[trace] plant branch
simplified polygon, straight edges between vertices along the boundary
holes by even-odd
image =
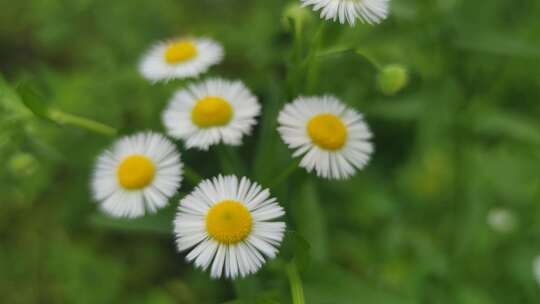
[[[114,136],[118,133],[116,129],[107,125],[87,118],[54,109],[50,109],[47,114],[47,118],[61,125],[71,125],[97,133],[108,136]]]

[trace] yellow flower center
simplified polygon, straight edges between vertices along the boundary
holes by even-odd
[[[184,62],[189,60],[196,56],[198,51],[195,45],[190,41],[176,41],[178,42],[173,42],[169,44],[165,51],[165,60],[170,64],[176,64]]]
[[[198,126],[202,128],[206,128],[210,127],[226,125],[232,118],[233,112],[231,105],[225,99],[218,97],[209,96],[199,100],[195,106],[192,111],[192,121]]]
[[[214,205],[209,211],[206,218],[206,227],[209,234],[214,240],[224,244],[235,244],[245,239],[251,231],[252,227],[252,217],[245,205],[237,201],[231,200],[225,200]]]
[[[139,155],[131,155],[123,160],[118,167],[117,172],[118,180],[121,186],[126,189],[131,190],[136,190],[141,189],[145,187],[151,183],[155,175],[156,168],[149,158],[145,156]]]
[[[321,148],[327,150],[337,150],[344,146],[346,142],[348,133],[347,129],[340,118],[332,114],[319,114],[310,119],[307,126],[307,130],[312,142]]]

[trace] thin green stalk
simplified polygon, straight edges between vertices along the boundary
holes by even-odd
[[[291,24],[293,28],[293,47],[288,71],[287,72],[287,81],[290,98],[294,97],[298,92],[300,84],[302,71],[303,47],[303,31],[302,21],[298,18],[291,19]]]
[[[293,173],[294,173],[299,166],[299,162],[298,161],[294,161],[287,167],[286,167],[284,171],[279,175],[271,182],[269,183],[270,187],[270,188],[274,188],[278,186],[282,183]]]
[[[286,265],[286,271],[290,286],[291,290],[292,302],[294,304],[305,304],[305,300],[304,295],[302,283],[301,279],[296,263],[291,262]]]
[[[309,62],[310,63],[316,58],[321,46],[324,35],[324,34],[326,27],[326,22],[322,22],[319,26],[313,37],[313,39],[310,48],[309,53],[305,60],[304,65],[309,66]]]
[[[97,133],[108,136],[114,136],[118,133],[116,129],[107,125],[87,118],[57,110],[56,109],[52,109],[47,113],[47,117],[60,125],[71,125]]]
[[[319,71],[319,66],[317,56],[321,47],[323,39],[326,26],[326,22],[322,22],[319,27],[313,39],[313,42],[311,46],[310,51],[303,65],[305,66],[305,77],[306,81],[305,85],[305,89],[308,93],[312,93],[318,81]]]
[[[295,54],[295,58],[298,63],[301,62],[302,54],[303,50],[302,33],[303,28],[302,24],[302,20],[299,18],[295,18],[294,21],[294,35]]]
[[[351,52],[357,55],[362,57],[375,67],[375,68],[379,70],[382,68],[382,64],[371,55],[367,50],[361,49],[357,49],[350,47],[337,47],[322,51],[317,53],[316,56],[318,60],[325,59],[325,58],[339,55]]]
[[[235,170],[238,174],[247,175],[247,170],[246,165],[244,160],[242,160],[239,154],[239,151],[230,146],[226,146],[225,145],[224,150],[228,157],[231,161],[233,165],[236,169]]]
[[[363,57],[364,58],[374,66],[377,70],[381,70],[382,69],[382,65],[372,56],[367,52],[364,50],[358,49],[354,52],[358,55]]]
[[[319,60],[327,57],[331,57],[339,55],[350,52],[354,52],[355,51],[353,48],[349,47],[336,47],[334,48],[328,49],[318,52],[316,56]]]
[[[216,148],[215,152],[219,161],[221,169],[222,170],[224,174],[232,174],[236,172],[235,167],[236,167],[232,158],[231,159],[231,154],[230,152],[225,145],[218,145]]]

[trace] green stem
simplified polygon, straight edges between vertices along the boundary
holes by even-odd
[[[102,123],[83,117],[61,111],[56,109],[52,109],[47,113],[47,117],[60,125],[70,125],[85,129],[91,131],[108,136],[114,136],[118,133],[116,129]]]
[[[233,161],[230,156],[230,152],[225,145],[222,144],[217,146],[215,151],[220,164],[221,169],[224,174],[231,174],[235,173],[235,166]]]
[[[294,161],[287,167],[286,167],[284,171],[279,175],[269,184],[270,188],[274,188],[278,186],[284,181],[293,173],[294,173],[299,166],[299,162],[298,161]]]
[[[382,65],[372,56],[367,52],[364,50],[358,49],[354,52],[358,55],[363,57],[364,58],[374,66],[377,70],[381,70],[382,69]]]
[[[203,179],[203,177],[199,175],[196,171],[191,168],[191,167],[184,165],[183,171],[184,169],[184,175],[186,179],[187,180],[192,184],[195,186],[197,186]]]
[[[240,151],[237,149],[230,146],[225,147],[225,149],[228,156],[231,160],[233,164],[236,169],[235,171],[239,174],[246,176],[248,173],[248,169],[246,168],[245,161],[241,159]]]
[[[288,93],[292,99],[298,92],[300,84],[301,78],[301,74],[303,53],[302,32],[303,28],[302,24],[302,20],[298,18],[291,19],[291,24],[293,28],[293,46],[292,53],[290,59],[289,68],[287,72]]]
[[[294,36],[295,54],[295,58],[298,64],[301,61],[303,49],[302,36],[302,28],[303,30],[302,24],[302,20],[298,18],[294,18],[294,31],[295,35]]]
[[[286,265],[286,270],[287,276],[289,280],[291,290],[292,302],[294,304],[305,304],[305,300],[301,278],[299,274],[297,266],[294,262],[291,262]]]
[[[339,55],[350,52],[354,52],[355,51],[353,48],[347,47],[338,47],[334,48],[328,49],[318,52],[316,56],[318,60]]]
[[[326,26],[326,22],[322,22],[314,36],[312,44],[308,55],[304,63],[305,71],[305,79],[306,77],[305,89],[308,93],[312,93],[318,81],[319,71],[319,66],[317,58],[317,55],[321,47],[323,39]]]

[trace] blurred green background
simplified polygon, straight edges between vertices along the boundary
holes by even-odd
[[[347,182],[319,180],[300,171],[273,192],[288,210],[287,223],[310,243],[310,261],[302,274],[307,303],[540,303],[540,288],[533,275],[533,260],[540,250],[540,1],[393,0],[391,17],[376,27],[327,24],[322,46],[327,53],[316,61],[318,77],[306,93],[333,93],[364,114],[374,133],[377,150],[369,166]],[[114,139],[73,127],[56,125],[37,117],[25,108],[14,88],[22,79],[30,79],[43,95],[43,105],[106,123],[126,134],[148,129],[161,131],[160,114],[172,94],[185,82],[151,85],[137,73],[137,63],[144,51],[155,41],[184,34],[205,35],[222,42],[226,50],[226,60],[208,74],[241,79],[258,95],[265,110],[257,131],[235,152],[244,162],[222,169],[216,152],[182,151],[184,161],[206,178],[222,172],[245,174],[262,183],[268,183],[288,166],[291,154],[275,133],[276,113],[291,96],[286,84],[293,38],[283,13],[290,0],[156,0],[152,1],[56,0],[0,0],[0,158],[3,164],[0,174],[0,296],[3,303],[235,303],[290,303],[290,294],[282,263],[287,262],[286,245],[279,258],[267,264],[257,275],[235,283],[213,279],[184,261],[184,254],[176,254],[171,229],[172,217],[180,195],[172,200],[171,206],[155,215],[132,221],[112,220],[98,212],[87,187],[94,160]],[[332,52],[353,47],[382,65],[399,64],[409,69],[409,85],[394,95],[383,94],[377,84],[377,67],[354,52]],[[305,46],[320,22],[316,13],[309,13],[305,25]],[[194,186],[185,181],[180,192],[190,191]]]

